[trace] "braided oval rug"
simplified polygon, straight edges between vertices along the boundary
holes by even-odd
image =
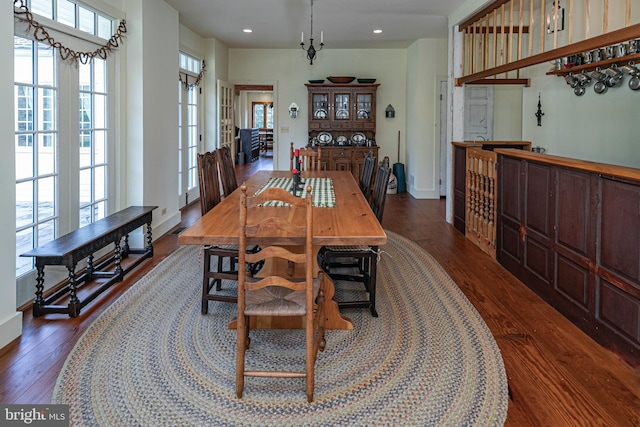
[[[412,242],[389,231],[389,239],[379,264],[377,307],[379,318],[372,318],[367,309],[344,310],[355,326],[353,331],[326,331],[327,349],[317,357],[314,403],[307,404],[303,379],[247,378],[242,400],[235,397],[235,331],[227,329],[229,321],[235,317],[235,305],[210,301],[209,315],[200,315],[201,253],[198,247],[182,247],[163,261],[124,294],[88,328],[69,355],[55,385],[51,403],[69,403],[71,426],[312,426],[502,426],[506,419],[508,402],[507,383],[503,362],[495,341],[482,318],[442,268],[429,254]],[[276,331],[253,331],[247,358],[248,369],[274,366],[301,369],[304,365],[304,352],[300,346],[303,331],[282,330]],[[347,283],[337,283],[336,299],[351,297],[341,290]]]

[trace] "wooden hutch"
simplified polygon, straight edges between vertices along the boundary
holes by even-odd
[[[360,176],[365,155],[371,150],[378,159],[378,148],[375,141],[376,123],[376,92],[379,84],[355,84],[306,84],[308,91],[308,124],[309,136],[308,145],[317,149],[321,150],[321,168],[328,170],[342,170],[351,171],[357,180]]]

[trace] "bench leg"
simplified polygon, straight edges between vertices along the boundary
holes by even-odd
[[[115,247],[114,250],[114,261],[115,263],[114,274],[118,276],[122,276],[123,274],[123,270],[121,265],[122,253],[119,239],[114,242]]]
[[[129,236],[127,233],[124,237],[124,243],[122,247],[121,253],[121,257],[124,258],[126,258],[129,254],[130,250],[129,241]]]
[[[33,317],[38,317],[42,314],[40,310],[46,304],[43,297],[44,281],[44,265],[37,265],[36,291],[36,296],[33,303],[32,309]]]
[[[149,253],[150,255],[148,256],[153,256],[152,236],[152,232],[151,223],[150,221],[148,224],[147,222],[147,232],[146,230],[147,244],[146,249]]]
[[[77,296],[77,284],[75,278],[75,265],[71,266],[68,266],[69,288],[69,294],[70,298],[68,306],[69,316],[72,317],[77,317],[80,312],[81,307],[81,303]]]
[[[92,253],[87,259],[87,264],[85,274],[86,272],[86,281],[90,281],[93,279],[94,265],[94,256]]]

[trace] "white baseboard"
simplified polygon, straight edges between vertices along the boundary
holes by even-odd
[[[10,316],[1,323],[0,324],[0,348],[4,347],[22,334],[22,312],[16,312]]]
[[[419,199],[439,199],[440,197],[439,190],[418,190],[414,187],[409,187],[408,191],[414,198]]]

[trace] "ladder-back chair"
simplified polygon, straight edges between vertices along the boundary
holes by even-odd
[[[326,246],[321,249],[321,266],[333,280],[362,283],[369,299],[337,301],[340,308],[358,307],[369,307],[373,317],[379,317],[375,307],[377,272],[377,263],[379,255],[378,246]],[[387,187],[391,173],[389,165],[389,158],[385,157],[378,168],[370,203],[371,209],[381,224],[385,205]]]
[[[240,248],[253,244],[260,245],[261,251],[254,253],[240,252],[239,264],[265,262],[264,278],[248,278],[244,268],[239,268],[237,334],[236,391],[238,398],[242,398],[245,377],[268,377],[305,378],[307,399],[310,403],[313,399],[314,385],[314,368],[318,350],[323,350],[325,346],[324,331],[324,281],[327,277],[321,273],[314,279],[313,274],[313,220],[311,200],[311,188],[307,187],[305,198],[299,198],[280,188],[269,188],[254,197],[247,196],[247,188],[244,184],[241,188],[240,213]],[[304,318],[305,337],[301,345],[306,350],[304,370],[250,370],[245,367],[247,350],[249,346],[250,316],[300,316]],[[272,200],[283,201],[291,206],[278,208],[302,210],[301,225],[289,222],[287,214],[264,218],[260,204]],[[292,246],[302,248],[302,252],[289,250]],[[300,269],[305,274],[296,274]],[[277,335],[278,329],[271,332]]]
[[[315,171],[320,170],[320,150],[315,150],[310,147],[303,147],[296,150],[299,150],[300,171]],[[294,169],[295,153],[294,144],[295,143],[291,142],[290,149],[290,170]]]

